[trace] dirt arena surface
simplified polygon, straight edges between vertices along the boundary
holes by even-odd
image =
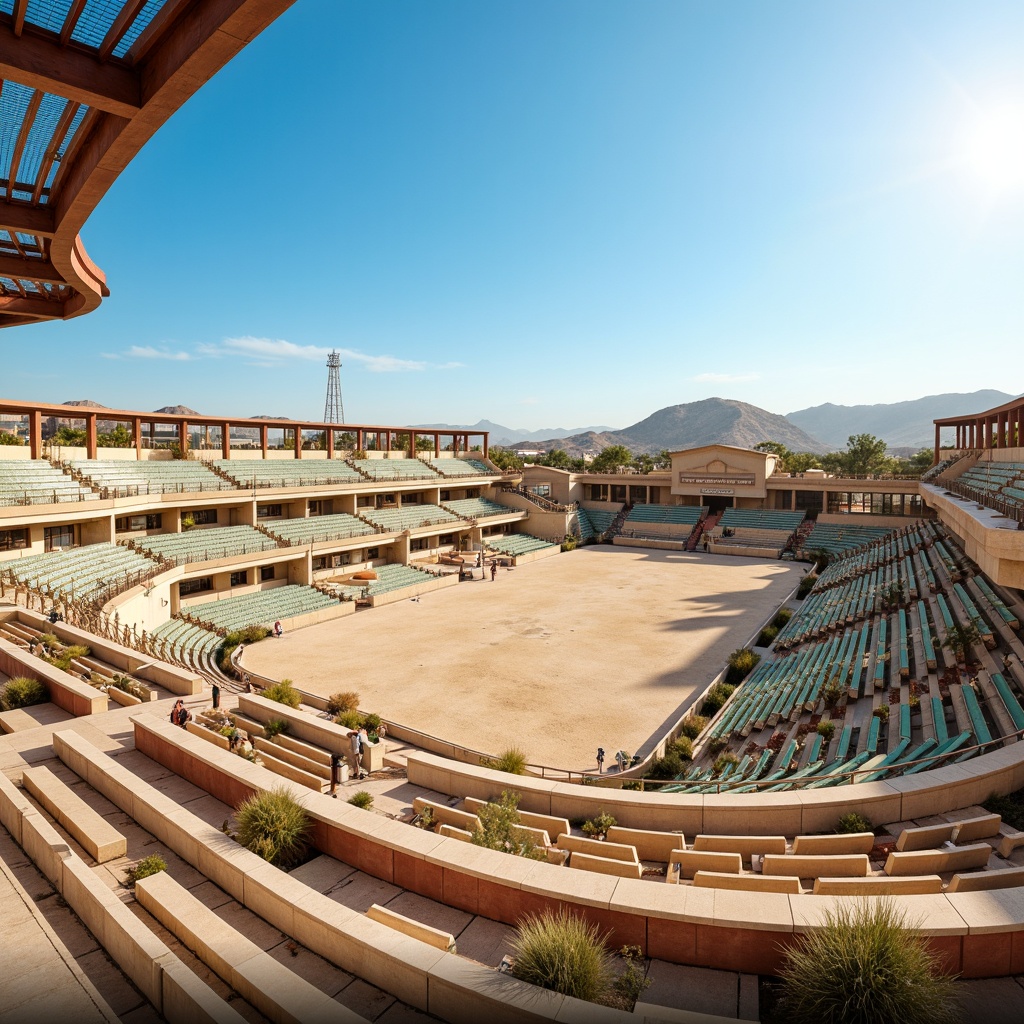
[[[290,678],[299,688],[325,696],[342,689],[360,693],[362,709],[480,751],[497,753],[511,745],[521,746],[532,763],[579,770],[594,769],[596,747],[604,746],[612,766],[616,749],[645,752],[680,713],[680,709],[721,670],[730,651],[742,645],[798,584],[806,567],[789,562],[599,545],[500,571],[495,582],[479,580],[303,629],[251,646],[242,661],[251,671],[277,679]]]

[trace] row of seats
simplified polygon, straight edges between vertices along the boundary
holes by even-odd
[[[801,553],[824,551],[831,555],[842,555],[863,547],[887,535],[891,528],[861,526],[854,524],[836,524],[816,522],[812,530],[801,541]]]
[[[429,461],[429,465],[444,477],[457,477],[486,475],[491,476],[495,475],[496,471],[480,460],[472,459],[434,458]]]
[[[354,516],[343,513],[336,514],[265,522],[264,528],[274,536],[291,545],[301,545],[329,541],[342,540],[376,534],[374,527]]]
[[[329,460],[235,460],[217,460],[212,463],[219,473],[227,477],[242,489],[254,487],[262,488],[271,487],[324,486],[359,482],[364,478],[348,463],[339,459]]]
[[[519,511],[486,498],[479,497],[445,501],[442,507],[463,519],[478,519],[513,514]]]
[[[484,543],[488,548],[513,557],[556,546],[549,542],[525,533],[517,533],[515,534],[507,534],[484,538]]]
[[[189,531],[177,534],[160,534],[133,538],[127,543],[134,549],[157,555],[174,564],[196,563],[277,550],[276,541],[250,526],[243,525]]]
[[[805,516],[803,512],[760,509],[727,508],[718,523],[718,527],[735,529],[744,528],[763,530],[784,531],[788,533],[794,532],[804,520]]]
[[[107,496],[129,496],[137,494],[182,493],[233,490],[234,484],[221,478],[202,462],[187,460],[149,460],[145,461],[91,460],[72,460],[69,464],[72,471],[99,488]]]
[[[398,481],[412,479],[438,479],[440,474],[421,459],[362,459],[352,460],[352,464],[365,478],[375,481]]]
[[[301,585],[287,585],[242,596],[207,602],[181,610],[181,616],[196,624],[229,632],[253,625],[272,625],[275,621],[313,612],[336,605],[336,599],[313,588]]]
[[[13,505],[44,504],[98,500],[100,495],[72,478],[45,460],[32,459],[28,460],[0,460],[0,506]]]
[[[687,525],[692,526],[700,520],[706,509],[700,506],[645,504],[635,504],[630,511],[625,521],[625,528],[647,523],[657,523]]]
[[[141,554],[116,544],[102,543],[72,549],[67,551],[55,551],[27,557],[4,565],[1,571],[5,580],[15,585],[23,585],[37,592],[56,597],[86,599],[109,584],[124,580],[128,586],[133,580],[151,573],[158,568],[155,562]]]
[[[330,585],[329,589],[340,596],[345,595],[350,598],[369,597],[424,583],[433,577],[414,567],[397,563],[390,563],[382,566],[375,566],[372,571],[377,574],[376,580]]]
[[[359,509],[361,516],[382,530],[389,532],[400,532],[416,528],[449,523],[461,525],[462,521],[459,516],[438,505],[432,504],[410,504],[395,508],[384,508],[380,509],[366,508]]]

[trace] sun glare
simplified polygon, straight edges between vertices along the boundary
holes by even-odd
[[[978,179],[992,191],[1001,193],[1024,190],[1024,105],[1008,105],[984,113],[976,121],[966,141],[966,155],[969,166]]]

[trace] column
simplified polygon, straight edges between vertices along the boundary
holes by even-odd
[[[363,450],[364,434],[362,428],[358,428],[356,431],[356,450]]]
[[[222,434],[222,458],[226,460],[230,459],[230,422],[224,422],[221,424]]]
[[[295,440],[294,451],[294,457],[297,459],[301,459],[302,455],[302,445],[303,441],[302,436],[302,427],[296,426],[293,431]]]
[[[86,456],[90,459],[97,459],[97,419],[96,414],[91,414],[86,416]]]
[[[934,427],[934,450],[933,465],[936,465],[940,460],[939,451],[940,453],[940,426],[936,423]]]
[[[326,444],[329,461],[334,458],[335,444],[335,432],[332,426],[328,425],[325,432],[326,434]]]
[[[264,424],[260,426],[262,454],[264,461],[267,457],[268,453],[268,427]]]
[[[41,412],[37,409],[29,413],[28,418],[28,427],[31,458],[36,459],[41,458],[42,444],[42,437]]]
[[[434,435],[434,457],[439,459],[440,455],[440,433],[435,431]]]
[[[185,459],[188,449],[188,425],[186,420],[181,420],[178,424],[179,450],[181,458]]]
[[[136,416],[132,422],[132,426],[135,444],[137,460],[142,460],[142,422],[141,417]]]
[[[484,432],[482,436],[483,440],[482,447],[484,459],[488,458],[489,454],[489,432]]]

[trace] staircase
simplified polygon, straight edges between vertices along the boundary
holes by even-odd
[[[700,543],[701,538],[705,531],[709,531],[715,528],[724,513],[720,512],[712,514],[705,514],[697,523],[692,530],[686,545],[685,550],[690,551],[695,551]]]
[[[623,505],[605,534],[605,540],[611,542],[614,537],[620,534],[625,521],[629,514],[632,506]]]

